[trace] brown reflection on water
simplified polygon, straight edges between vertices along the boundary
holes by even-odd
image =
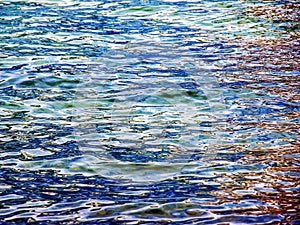
[[[261,91],[265,91],[270,95],[274,95],[288,102],[300,102],[300,97],[299,93],[300,85],[300,78],[299,74],[300,68],[300,41],[295,37],[289,37],[291,38],[263,39],[258,39],[244,42],[239,44],[243,49],[247,49],[247,52],[236,58],[239,63],[239,66],[246,69],[245,73],[239,74],[233,74],[225,76],[229,82],[241,81],[248,82],[243,87]]]
[[[300,15],[299,13],[300,9],[300,3],[296,1],[285,2],[287,3],[264,5],[248,6],[244,11],[245,14],[249,17],[256,18],[260,18],[274,23],[278,23],[278,26],[282,29],[288,33],[291,33],[292,36],[298,36],[299,38],[299,33],[295,30],[299,30],[300,26],[299,27]]]
[[[248,7],[244,10],[245,15],[251,18],[257,18],[272,24],[275,31],[272,35],[261,37],[231,39],[244,51],[239,55],[232,56],[241,72],[227,74],[224,82],[228,84],[229,88],[252,90],[261,97],[248,99],[238,98],[232,102],[243,109],[259,107],[266,105],[271,108],[269,112],[245,115],[240,115],[244,120],[234,120],[231,125],[235,127],[248,128],[249,132],[238,134],[234,137],[241,139],[250,137],[256,141],[255,137],[263,133],[274,135],[272,140],[261,144],[257,142],[255,146],[245,145],[242,150],[246,153],[239,161],[242,167],[231,172],[224,172],[220,178],[221,189],[212,193],[221,204],[241,205],[245,202],[245,206],[232,207],[233,214],[252,215],[272,214],[284,216],[280,224],[298,224],[300,219],[300,144],[299,140],[300,134],[299,114],[300,88],[300,12],[300,3],[281,4],[260,5]],[[226,211],[216,210],[215,213],[224,214],[228,213],[227,208]],[[253,165],[255,169],[243,168]]]
[[[295,156],[299,153],[300,145],[295,144],[293,145],[285,146],[273,148],[255,149],[251,151],[251,156],[248,156],[243,159],[244,163],[259,163],[263,165],[269,165],[264,171],[259,174],[251,173],[245,175],[245,178],[256,176],[260,177],[256,183],[256,196],[262,201],[271,205],[258,207],[263,211],[270,213],[279,213],[283,215],[286,214],[290,215],[291,219],[299,218],[300,202],[299,190],[300,186],[300,159]],[[250,185],[253,182],[249,182]]]
[[[244,81],[249,83],[244,87],[253,89],[265,91],[271,95],[275,95],[286,101],[295,103],[300,101],[299,88],[300,90],[300,78],[299,74],[300,70],[300,5],[299,1],[291,1],[286,3],[271,3],[267,5],[247,6],[243,13],[246,17],[263,21],[270,26],[264,30],[263,35],[255,36],[251,38],[237,38],[234,42],[243,49],[243,53],[239,56],[233,56],[237,61],[240,68],[248,69],[244,74],[235,74],[227,76],[228,81]]]
[[[246,169],[242,167],[235,172],[227,172],[222,174],[219,178],[221,185],[220,189],[212,193],[217,199],[219,204],[231,204],[232,209],[220,210],[213,211],[214,213],[223,215],[229,213],[237,215],[260,215],[264,214],[279,215],[283,215],[285,218],[281,220],[282,224],[296,224],[292,222],[300,219],[300,197],[299,193],[300,187],[300,161],[299,154],[300,144],[276,147],[251,149],[249,153],[238,162],[245,166],[261,165],[262,170],[251,171],[251,169]],[[298,153],[298,159],[296,156]]]

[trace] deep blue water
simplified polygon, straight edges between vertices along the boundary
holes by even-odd
[[[171,0],[117,1],[34,0],[8,1],[0,1],[0,224],[300,224],[299,204],[300,172],[299,117],[300,51],[299,34],[300,6],[297,1],[175,1]]]

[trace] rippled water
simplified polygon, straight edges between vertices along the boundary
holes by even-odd
[[[0,1],[0,224],[37,224],[300,224],[300,173],[299,118],[300,52],[299,35],[300,5],[295,1],[216,1],[131,0],[109,1],[41,0],[7,1]]]

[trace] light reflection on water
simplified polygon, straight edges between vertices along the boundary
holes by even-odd
[[[299,4],[291,1],[283,3],[239,1],[108,1],[101,2],[48,1],[0,1],[0,158],[0,222],[47,224],[52,223],[105,224],[225,224],[299,224],[299,72]]]

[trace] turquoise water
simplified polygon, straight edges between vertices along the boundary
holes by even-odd
[[[299,4],[295,1],[175,1],[171,0],[151,1],[125,1],[26,0],[22,1],[0,1],[0,224],[240,224],[300,224],[299,207],[300,156],[299,143],[299,61]]]

